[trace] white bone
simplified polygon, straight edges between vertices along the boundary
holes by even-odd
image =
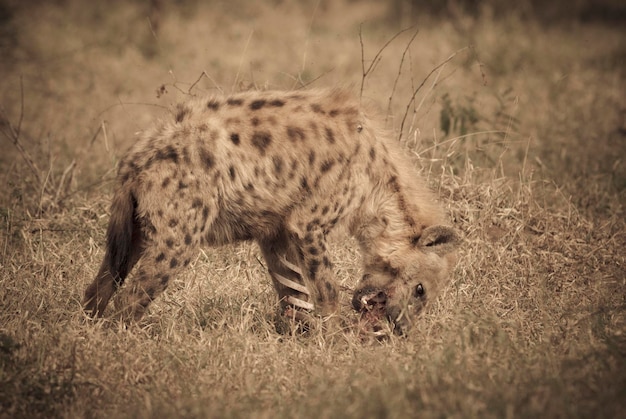
[[[279,258],[280,262],[285,266],[294,272],[302,276],[302,272],[299,267],[292,263],[288,261],[284,255],[280,255]]]
[[[306,286],[297,283],[275,272],[272,272],[273,275],[278,282],[286,287],[297,291],[310,296],[310,292]]]
[[[302,300],[292,296],[288,296],[284,299],[290,304],[310,311],[314,310],[314,306],[312,303],[306,302]]]

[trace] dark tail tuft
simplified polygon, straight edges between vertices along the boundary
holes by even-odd
[[[127,185],[123,185],[116,193],[113,199],[111,207],[111,216],[108,227],[107,234],[107,251],[109,255],[109,266],[110,272],[118,285],[125,279],[128,274],[131,267],[130,263],[131,248],[133,244],[133,239],[137,202],[130,189]]]

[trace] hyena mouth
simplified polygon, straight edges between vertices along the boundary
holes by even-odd
[[[387,294],[383,291],[373,291],[361,290],[356,293],[353,298],[353,306],[360,314],[360,318],[359,322],[362,328],[365,332],[372,333],[375,337],[383,338],[389,335],[389,328],[385,321],[388,320],[387,305]]]

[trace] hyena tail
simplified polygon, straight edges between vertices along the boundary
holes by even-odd
[[[133,253],[137,251],[136,242],[140,232],[137,223],[136,212],[137,206],[137,202],[129,186],[124,184],[116,193],[112,201],[111,210],[111,215],[107,231],[106,242],[106,254],[104,262],[108,262],[108,267],[109,271],[119,286],[127,276],[134,264],[133,257]]]
[[[114,195],[111,207],[111,216],[107,230],[106,247],[105,255],[99,271],[94,280],[86,289],[83,301],[84,311],[93,316],[101,316],[113,294],[121,285],[140,256],[142,245],[141,241],[142,233],[137,220],[137,202],[131,191],[130,185],[123,185]]]

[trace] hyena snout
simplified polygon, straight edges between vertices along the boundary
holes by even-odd
[[[401,305],[394,301],[393,294],[393,290],[385,290],[367,288],[359,290],[356,290],[352,299],[352,307],[361,314],[361,319],[365,321],[375,333],[385,328],[383,324],[385,321],[391,323],[394,334],[399,335],[404,335],[409,328],[410,324],[410,319],[406,316],[410,313],[402,309]]]
[[[371,311],[377,308],[385,309],[388,297],[386,292],[382,290],[368,289],[362,289],[356,291],[353,296],[352,305],[355,310],[360,312],[366,310]]]
[[[384,325],[385,321],[389,321],[393,322],[393,318],[390,317],[388,311],[388,292],[381,290],[368,287],[354,291],[352,301],[352,305],[355,310],[360,313],[360,321],[366,330],[377,334],[381,333],[384,335],[385,326]]]

